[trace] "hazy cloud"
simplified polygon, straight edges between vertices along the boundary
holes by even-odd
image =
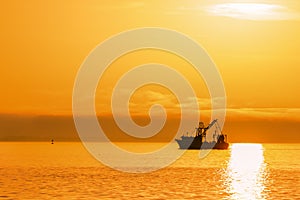
[[[300,18],[300,13],[291,9],[286,6],[275,4],[250,3],[225,3],[221,4],[217,4],[205,7],[205,10],[208,14],[216,16],[221,16],[239,19],[248,20],[299,20]]]
[[[280,4],[262,3],[236,3],[231,3],[206,4],[191,5],[187,6],[182,6],[178,7],[177,12],[172,12],[177,14],[181,13],[194,12],[207,14],[213,16],[219,16],[228,17],[236,19],[247,20],[255,20],[253,21],[262,20],[300,20],[300,11],[289,7],[288,4],[284,5]]]
[[[229,116],[243,119],[256,118],[268,120],[275,120],[273,119],[279,120],[283,119],[285,120],[296,121],[300,121],[300,108],[227,108],[227,115]]]

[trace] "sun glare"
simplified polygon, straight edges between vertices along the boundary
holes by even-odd
[[[220,16],[222,16],[234,18],[252,20],[275,20],[284,19],[288,17],[286,13],[286,8],[280,5],[271,4],[251,3],[227,3],[223,4],[219,4],[215,5],[209,7],[207,11],[213,15]]]
[[[227,190],[231,195],[232,199],[264,199],[264,195],[261,193],[264,189],[265,164],[264,161],[263,148],[261,144],[233,144],[231,148],[231,155],[229,163],[227,169]]]

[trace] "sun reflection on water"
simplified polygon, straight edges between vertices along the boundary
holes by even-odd
[[[231,156],[227,168],[225,185],[227,191],[230,195],[231,199],[265,199],[266,197],[263,192],[265,188],[266,168],[264,158],[264,150],[262,144],[232,144],[231,151]]]

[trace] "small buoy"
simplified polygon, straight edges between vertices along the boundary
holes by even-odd
[[[51,143],[52,144],[54,144],[54,140],[52,138]]]

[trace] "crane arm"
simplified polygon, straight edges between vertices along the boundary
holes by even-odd
[[[217,121],[217,119],[215,119],[205,128],[207,129],[211,128]]]
[[[217,119],[215,119],[205,128],[204,129],[203,135],[206,136],[206,131],[212,127],[217,121]]]

